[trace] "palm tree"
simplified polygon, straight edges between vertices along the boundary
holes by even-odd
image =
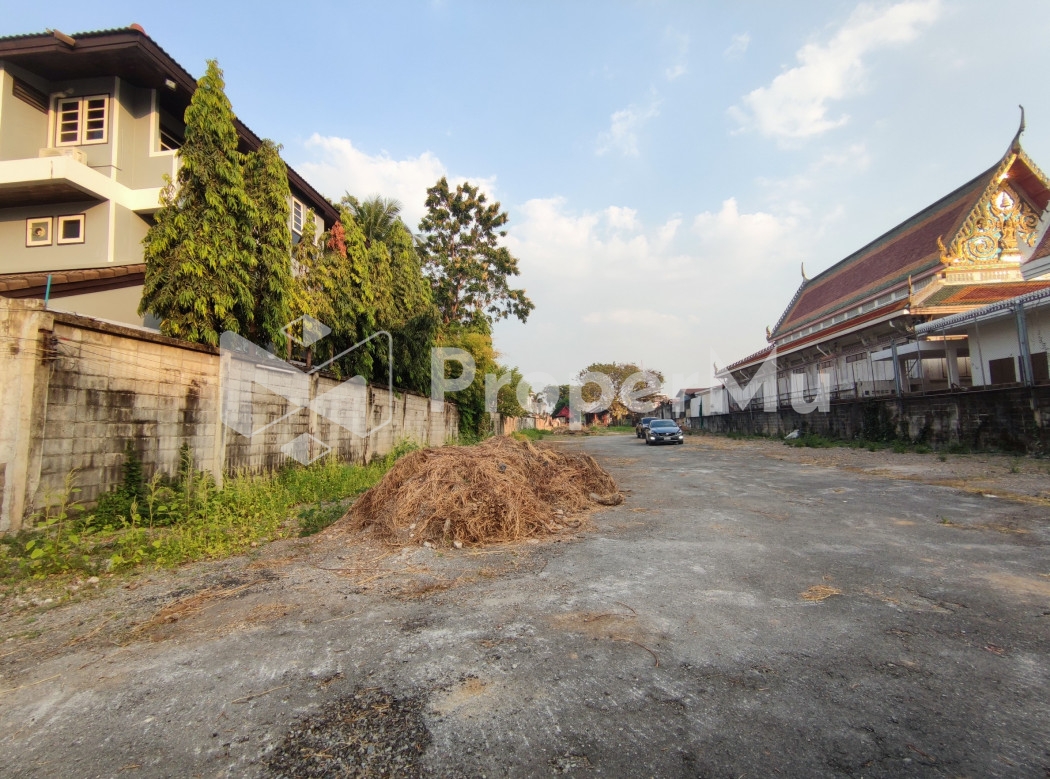
[[[402,208],[401,202],[395,198],[385,198],[379,195],[373,195],[362,202],[348,193],[343,199],[342,204],[350,210],[363,233],[365,238],[366,246],[371,246],[374,241],[387,242],[396,223],[400,221],[400,215]]]

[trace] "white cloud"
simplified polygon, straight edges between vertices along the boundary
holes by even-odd
[[[610,118],[610,129],[599,134],[596,146],[596,153],[600,156],[612,151],[616,151],[625,156],[639,156],[637,133],[646,122],[659,115],[659,101],[654,101],[646,107],[640,107],[632,105],[625,109],[613,113]]]
[[[757,183],[771,204],[779,211],[801,217],[812,217],[809,201],[815,191],[837,187],[849,187],[849,183],[855,176],[868,170],[871,165],[871,156],[866,145],[861,141],[844,147],[826,151],[803,171],[785,178],[775,179],[759,177]],[[833,213],[824,212],[824,222]]]
[[[731,197],[723,202],[718,213],[704,212],[696,216],[693,222],[693,229],[701,241],[701,251],[722,252],[737,273],[747,275],[767,268],[770,264],[799,255],[801,246],[796,235],[798,223],[793,216],[778,216],[766,212],[741,213],[735,198]]]
[[[394,159],[384,152],[377,155],[371,155],[354,146],[350,139],[314,134],[304,145],[313,158],[294,166],[320,191],[330,198],[338,200],[347,192],[362,198],[377,194],[398,199],[403,205],[403,217],[410,228],[414,229],[425,212],[426,189],[434,185],[442,176],[447,176],[452,187],[466,179],[461,176],[450,175],[444,164],[429,151],[401,160]],[[468,177],[472,184],[481,188],[491,199],[495,198],[495,178]]]
[[[664,70],[665,79],[672,82],[687,73],[687,58],[690,42],[690,37],[669,27],[665,32],[665,47],[674,53],[673,63]]]
[[[742,56],[748,49],[750,42],[750,36],[747,32],[733,35],[731,39],[730,44],[724,51],[724,56],[731,59]]]
[[[673,314],[648,309],[628,308],[620,308],[611,310],[588,313],[581,318],[585,324],[594,325],[612,324],[653,329],[677,325],[682,322],[681,317]]]
[[[779,74],[768,86],[755,89],[742,98],[743,107],[733,106],[729,112],[746,128],[754,128],[764,135],[781,139],[794,139],[815,136],[841,126],[849,120],[849,114],[829,115],[829,103],[842,100],[860,91],[864,85],[865,68],[864,57],[875,50],[914,41],[923,29],[938,19],[942,10],[941,0],[909,0],[888,7],[860,4],[827,44],[809,43],[796,53],[798,65]]]
[[[662,248],[667,246],[673,241],[682,222],[682,218],[676,216],[669,219],[656,230],[656,245]]]
[[[637,217],[637,210],[625,207],[610,206],[605,211],[606,218],[609,225],[612,229],[633,231],[639,229],[639,223]]]
[[[687,71],[686,65],[679,63],[670,67],[665,70],[665,76],[668,81],[673,81],[685,74]]]
[[[805,243],[800,224],[790,216],[742,209],[734,197],[726,200],[718,210],[684,217],[677,214],[647,225],[631,207],[612,206],[593,212],[574,211],[564,198],[543,198],[515,208],[506,244],[518,259],[522,275],[517,281],[537,304],[527,327],[511,322],[496,325],[496,346],[524,371],[543,371],[566,380],[590,362],[627,360],[672,373],[690,374],[709,366],[711,348],[736,360],[763,346],[765,325],[772,325],[798,285],[798,266]]]

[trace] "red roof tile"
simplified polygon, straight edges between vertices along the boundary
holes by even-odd
[[[1027,282],[1013,282],[951,286],[940,289],[920,304],[922,308],[938,306],[971,306],[997,302],[1050,287],[1050,281],[1029,281]]]
[[[774,336],[781,336],[906,282],[909,276],[918,277],[936,270],[940,263],[939,237],[949,245],[983,193],[1000,179],[992,179],[1007,163],[1010,168],[1002,173],[1030,199],[1038,211],[1044,210],[1050,199],[1046,178],[1014,140],[1010,150],[996,165],[803,285],[792,300],[774,330]],[[1041,250],[1050,254],[1050,244]]]
[[[1029,262],[1041,259],[1050,255],[1050,229],[1047,229],[1027,262]]]
[[[937,239],[943,236],[947,242],[985,187],[994,167],[911,218],[805,284],[775,329],[774,335],[781,335],[850,303],[906,280],[908,275],[915,275],[937,267],[940,263]]]

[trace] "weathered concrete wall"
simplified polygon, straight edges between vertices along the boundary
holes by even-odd
[[[803,415],[789,408],[766,414],[759,409],[705,417],[705,428],[714,432],[783,436],[796,429],[835,438],[849,440],[863,438],[874,440],[901,438],[938,447],[956,444],[977,448],[1016,451],[1045,451],[1050,445],[1050,386],[1038,386],[1033,388],[978,389],[942,394],[831,403],[828,413],[815,412]]]
[[[312,375],[306,404],[295,404],[249,381],[246,412],[252,420],[250,431],[278,422],[256,436],[244,436],[225,426],[220,413],[223,392],[220,351],[210,347],[188,344],[145,331],[45,309],[39,301],[0,300],[0,532],[19,530],[24,518],[61,493],[68,473],[75,472],[80,501],[93,501],[98,494],[119,483],[129,441],[142,460],[146,477],[159,470],[173,474],[178,466],[180,446],[189,445],[197,468],[211,472],[220,480],[225,472],[271,470],[293,462],[280,448],[303,433],[314,438],[309,455],[321,454],[326,444],[347,461],[365,462],[389,452],[403,438],[438,447],[457,435],[458,412],[452,403],[432,412],[429,398],[356,384],[341,419],[347,428],[331,421],[327,405],[318,413],[302,407],[345,384],[330,376]]]

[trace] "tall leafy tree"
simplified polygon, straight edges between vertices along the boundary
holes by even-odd
[[[215,345],[224,329],[247,335],[254,322],[253,272],[256,262],[254,235],[257,212],[246,190],[232,108],[225,94],[222,73],[215,61],[210,60],[185,113],[185,142],[179,153],[181,165],[175,181],[168,181],[159,211],[144,240],[146,271],[140,313],[151,312],[161,320],[161,331],[170,336]]]
[[[630,411],[620,399],[620,393],[628,380],[641,374],[646,378],[642,381],[634,381],[626,388],[628,392],[641,392],[645,390],[646,382],[663,384],[665,379],[661,371],[653,370],[643,370],[633,363],[592,363],[577,374],[577,380],[581,382],[587,373],[600,373],[608,377],[615,395],[610,401],[609,410],[612,417],[617,420],[627,417]],[[588,402],[593,402],[600,397],[601,391],[595,384],[589,383],[581,389],[581,397]],[[638,396],[638,400],[644,402],[657,399],[659,392],[655,391],[648,394]]]
[[[389,267],[390,291],[387,310],[377,312],[377,326],[390,332],[393,343],[393,379],[396,386],[425,393],[430,389],[430,349],[434,342],[439,322],[437,312],[433,304],[430,285],[422,270],[422,264],[412,235],[404,224],[398,220],[391,228],[385,242],[389,255]],[[377,355],[377,370],[384,371],[388,368],[388,354],[381,349]]]
[[[291,262],[291,235],[289,227],[289,204],[290,192],[285,164],[279,155],[280,147],[269,140],[264,140],[260,148],[247,156],[244,172],[246,192],[256,207],[256,218],[253,232],[255,263],[251,273],[251,286],[254,305],[254,315],[249,329],[254,341],[279,343],[283,337],[281,330],[290,321],[290,299],[292,283]]]
[[[340,285],[339,273],[339,263],[327,261],[325,248],[316,241],[316,221],[312,211],[306,211],[301,237],[292,250],[292,275],[289,300],[292,317],[297,319],[306,315],[318,320],[330,327],[336,326],[334,308],[336,293]],[[307,346],[303,355],[308,365],[312,363],[313,349]],[[293,334],[301,338],[305,334],[301,331]]]
[[[498,241],[507,234],[503,229],[509,218],[498,202],[489,204],[485,195],[467,182],[452,191],[443,176],[435,185],[427,190],[426,213],[419,226],[427,273],[431,279],[435,301],[445,325],[456,323],[474,326],[513,316],[524,322],[534,307],[524,290],[511,288],[509,278],[519,274],[517,259]]]

